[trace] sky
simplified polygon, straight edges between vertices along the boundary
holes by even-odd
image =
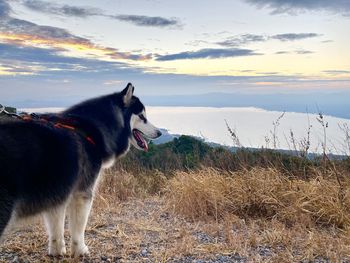
[[[209,94],[213,93],[228,94],[291,94],[316,98],[320,94],[339,94],[340,98],[350,94],[350,0],[226,0],[216,1],[109,0],[42,1],[38,0],[0,0],[0,103],[11,103],[18,107],[29,106],[32,101],[37,107],[41,103],[45,106],[60,106],[65,103],[73,103],[85,98],[118,91],[129,82],[134,83],[138,96],[159,96]]]

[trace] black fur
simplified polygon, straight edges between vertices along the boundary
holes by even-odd
[[[124,106],[123,97],[126,93],[126,89],[121,92],[89,100],[74,106],[59,114],[45,115],[45,118],[57,119],[73,123],[78,132],[63,128],[57,128],[52,125],[35,120],[28,121],[11,119],[2,119],[0,123],[0,237],[14,210],[19,218],[37,214],[49,208],[60,204],[66,200],[73,189],[85,191],[93,186],[103,162],[113,157],[118,157],[129,149],[129,139],[131,135],[130,120],[132,113],[139,114],[145,108],[137,97],[133,96],[129,104]],[[91,137],[94,143],[87,140],[83,134]]]

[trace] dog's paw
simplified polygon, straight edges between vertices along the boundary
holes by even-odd
[[[66,254],[66,250],[65,243],[63,242],[52,241],[51,243],[50,241],[48,253],[51,256],[62,256]]]
[[[89,250],[87,246],[84,244],[75,244],[73,243],[71,247],[71,256],[74,257],[84,256],[89,254]]]

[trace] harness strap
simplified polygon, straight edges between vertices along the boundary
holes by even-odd
[[[9,117],[20,118],[20,117],[19,115],[15,113],[11,113],[6,110],[6,107],[1,104],[0,105],[0,114],[4,114],[4,115]]]
[[[68,124],[64,122],[66,120],[62,119],[62,121],[53,121],[41,116],[34,113],[31,114],[25,114],[20,116],[20,120],[21,119],[25,121],[39,121],[45,124],[51,125],[55,128],[60,129],[65,129],[76,132],[76,133],[81,135],[83,137],[90,143],[94,145],[96,145],[95,141],[93,140],[91,136],[87,135],[86,134],[83,130],[75,126],[74,126],[70,123]]]

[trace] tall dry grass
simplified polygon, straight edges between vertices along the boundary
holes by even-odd
[[[273,218],[290,225],[301,222],[305,225],[333,225],[344,229],[350,227],[350,181],[344,179],[341,187],[336,179],[331,175],[327,178],[321,175],[309,180],[293,179],[287,177],[275,169],[262,169],[257,168],[233,173],[223,172],[208,168],[194,172],[179,172],[169,181],[166,192],[166,196],[168,200],[170,209],[191,219],[206,219],[213,218],[218,221],[229,214],[233,214],[243,218]]]
[[[168,242],[170,237],[174,238],[161,255],[180,258],[190,255],[194,258],[214,255],[237,254],[253,262],[316,262],[320,259],[332,262],[346,262],[350,257],[350,179],[340,172],[339,182],[332,167],[326,170],[321,167],[315,168],[310,178],[294,177],[276,168],[257,168],[243,169],[233,172],[211,168],[188,171],[178,171],[171,177],[155,171],[132,173],[123,170],[111,169],[102,178],[95,204],[100,212],[106,211],[106,206],[116,206],[116,209],[122,209],[119,202],[127,200],[139,202],[143,206],[147,207],[147,203],[155,194],[163,204],[158,208],[162,213],[170,210],[175,213],[164,213],[164,218],[157,213],[152,215],[152,220],[166,223],[166,233],[162,237],[162,242]],[[216,240],[208,243],[199,241],[196,235],[199,225],[201,225],[199,232]],[[193,220],[193,224],[186,222],[185,226],[192,226],[183,233],[180,226],[185,222],[183,217]],[[141,232],[134,232],[132,240],[133,244],[140,241]],[[266,248],[270,256],[261,256],[259,251]],[[136,198],[147,198],[144,203],[134,200]]]
[[[105,171],[98,186],[99,190],[97,191],[101,198],[112,200],[125,201],[131,198],[140,198],[147,197],[153,195],[160,194],[166,186],[167,180],[163,173],[155,170],[147,172],[141,172],[137,174],[128,172],[124,170],[110,169]]]

